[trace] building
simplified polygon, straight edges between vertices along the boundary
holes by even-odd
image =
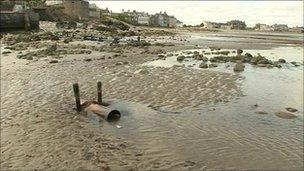
[[[169,16],[169,21],[168,26],[171,28],[176,28],[177,26],[177,19],[173,16]]]
[[[246,28],[246,23],[244,21],[236,20],[230,20],[232,21],[227,21],[229,22],[225,23],[231,27],[231,29],[241,30],[245,30]]]
[[[233,21],[229,21],[225,23],[221,23],[206,21],[202,21],[204,22],[200,25],[204,28],[209,29],[223,29],[227,30],[234,29],[239,29],[241,30],[246,28],[246,26],[245,22],[237,20],[231,20]]]
[[[289,31],[294,32],[300,33],[304,33],[304,27],[300,27],[296,26],[297,27],[293,27],[289,29]]]
[[[111,15],[111,13],[108,9],[108,8],[104,9],[100,9],[101,15],[107,16]]]
[[[220,29],[227,30],[231,30],[232,28],[232,26],[230,25],[225,24],[227,23],[220,23],[220,26],[219,24]]]
[[[276,31],[289,31],[289,27],[285,24],[275,24],[273,25],[272,26],[273,30]]]
[[[130,11],[131,10],[126,11],[122,10],[122,13],[125,17],[124,21],[125,20],[130,23],[134,25],[150,25],[150,15],[148,13],[142,12],[137,12],[136,10]]]
[[[208,21],[203,21],[202,25],[204,25],[201,27],[208,29],[221,28],[221,23],[212,22]]]
[[[142,13],[144,12],[137,14],[137,23],[140,25],[150,25],[150,15],[146,13]]]
[[[96,4],[89,4],[89,17],[92,19],[100,19],[101,15],[101,11],[97,6]]]
[[[62,9],[63,13],[69,17],[70,19],[78,21],[83,20],[88,20],[90,16],[89,7],[89,2],[84,0],[46,0],[45,4],[48,6],[57,6],[62,7]]]
[[[261,24],[259,23],[255,25],[254,29],[258,31],[273,31],[273,27],[269,25],[265,24]]]
[[[25,1],[12,1],[6,0],[4,1],[0,1],[0,17],[0,25],[1,31],[7,31],[20,29],[24,30],[39,29],[39,15],[32,10],[28,9],[27,4]]]
[[[18,0],[14,1],[8,0],[3,0],[1,1],[0,2],[0,11],[2,12],[6,11],[15,12],[20,12],[26,10],[28,8],[26,2],[21,0],[17,1]]]
[[[169,27],[169,17],[166,12],[162,13],[162,12],[158,13],[157,13],[152,16],[151,15],[150,21],[152,26],[161,27]]]
[[[176,23],[177,27],[183,27],[183,22],[182,22],[178,20],[177,21],[177,25]]]

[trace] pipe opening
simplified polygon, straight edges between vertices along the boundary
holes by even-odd
[[[121,115],[121,113],[117,110],[112,110],[108,115],[107,119],[109,122],[114,121],[116,121],[120,119]]]

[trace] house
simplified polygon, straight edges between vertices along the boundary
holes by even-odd
[[[158,13],[157,13],[152,16],[151,15],[150,21],[152,26],[161,27],[169,27],[169,17],[166,12],[162,13],[162,12]]]
[[[143,13],[138,13],[137,16],[137,23],[140,25],[149,25],[150,23],[150,15],[146,13],[145,13],[141,12]]]
[[[63,13],[67,15],[70,19],[78,21],[81,20],[88,20],[90,16],[89,7],[89,2],[85,0],[46,0],[45,4],[48,6],[57,6],[62,7],[62,9]]]
[[[265,24],[261,24],[259,23],[255,25],[254,29],[258,31],[273,31],[273,27],[269,25]]]
[[[245,30],[246,29],[246,25],[244,21],[236,20],[233,20],[229,21],[225,24],[230,25],[231,29],[241,30]]]
[[[182,22],[178,20],[177,19],[177,23],[176,26],[179,27],[183,27],[183,22]]]
[[[111,15],[111,13],[108,9],[108,8],[104,9],[100,9],[101,15],[107,16]]]
[[[231,30],[232,28],[232,26],[225,23],[220,23],[219,27],[221,28],[219,29],[227,30]]]
[[[287,25],[285,24],[276,24],[272,25],[273,30],[276,31],[289,31],[289,29]]]
[[[202,25],[204,25],[201,27],[208,29],[218,28],[219,26],[217,23],[208,21],[203,21]]]
[[[176,28],[177,26],[177,19],[173,16],[169,16],[169,21],[168,26],[171,28]]]
[[[89,17],[93,19],[100,19],[101,15],[101,11],[97,6],[96,4],[89,4]]]
[[[300,33],[304,33],[304,27],[300,27],[296,26],[297,27],[293,27],[289,29],[289,31],[294,32]]]
[[[122,10],[122,14],[127,17],[126,18],[125,20],[134,25],[149,25],[150,23],[150,15],[148,13],[142,12],[138,12],[135,10],[134,10],[131,12],[130,10],[126,11]]]

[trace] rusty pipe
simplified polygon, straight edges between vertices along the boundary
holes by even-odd
[[[121,116],[121,114],[118,110],[114,110],[108,107],[98,104],[98,102],[92,101],[85,101],[82,105],[85,112],[92,112],[92,113],[96,114],[106,120],[110,122],[113,121],[119,120]]]

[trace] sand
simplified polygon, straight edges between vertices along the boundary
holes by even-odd
[[[189,39],[185,41],[179,41],[180,38],[189,38],[187,34],[175,39],[166,37],[158,37],[157,40],[161,42],[174,42],[177,46],[153,46],[146,48],[129,47],[121,50],[123,55],[119,54],[115,57],[113,50],[97,51],[92,50],[92,54],[66,55],[62,58],[58,59],[58,63],[50,64],[51,57],[29,61],[16,58],[17,52],[1,56],[1,170],[32,170],[36,169],[45,170],[61,170],[65,169],[72,170],[80,169],[99,170],[122,170],[137,169],[137,166],[142,164],[143,152],[138,150],[134,145],[104,131],[102,126],[97,126],[91,123],[86,115],[75,111],[74,99],[72,89],[72,84],[78,82],[80,86],[80,92],[83,99],[96,99],[96,81],[103,81],[103,97],[107,99],[114,99],[132,102],[138,102],[156,110],[178,112],[184,110],[197,110],[201,105],[210,104],[225,103],[242,95],[240,82],[243,78],[238,74],[233,74],[209,70],[197,70],[189,68],[175,67],[170,68],[150,67],[141,65],[157,58],[157,53],[150,52],[162,50],[167,52],[195,48],[196,42]],[[226,43],[206,42],[200,45],[212,45],[221,46]],[[232,48],[239,48],[243,45],[235,43]],[[89,57],[92,61],[83,61]],[[258,43],[253,46],[263,46]],[[191,161],[187,164],[192,165]]]
[[[96,81],[102,81],[103,85],[104,98],[124,100],[132,102],[139,102],[150,106],[155,109],[163,107],[171,111],[177,111],[187,108],[194,108],[206,103],[226,102],[240,94],[239,85],[236,81],[241,78],[236,75],[211,71],[194,70],[177,67],[169,68],[156,68],[142,66],[142,63],[155,59],[158,54],[143,53],[146,49],[138,48],[124,49],[126,57],[107,58],[116,53],[108,52],[94,52],[89,55],[68,55],[54,64],[49,63],[49,58],[30,61],[17,59],[15,52],[1,56],[1,168],[5,170],[15,170],[24,169],[28,170],[39,169],[59,170],[64,169],[83,169],[100,170],[135,169],[140,162],[142,154],[131,144],[104,132],[102,128],[94,125],[88,121],[88,117],[82,113],[77,113],[74,109],[74,102],[72,88],[72,84],[76,82],[80,83],[81,96],[85,99],[96,99]],[[190,47],[175,46],[177,47],[150,47],[150,51],[161,49],[167,51],[185,49]],[[91,62],[84,62],[84,58],[92,58]],[[128,62],[128,64],[116,65],[117,62]],[[147,75],[139,71],[148,71]],[[105,56],[106,59],[99,59]]]

